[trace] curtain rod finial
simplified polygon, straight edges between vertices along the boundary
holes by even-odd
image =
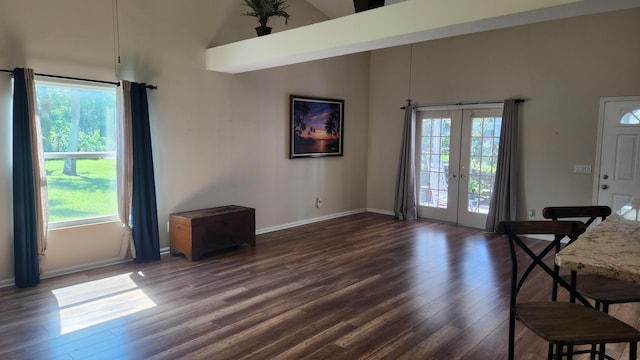
[[[412,99],[406,99],[407,103],[408,102],[406,106],[401,107],[402,111],[403,110],[407,108],[413,108],[412,101]]]

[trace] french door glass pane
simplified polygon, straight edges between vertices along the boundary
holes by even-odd
[[[448,198],[448,171],[450,144],[451,118],[432,118],[430,119],[422,119],[421,154],[420,185],[419,205],[423,206],[442,208],[447,208]]]
[[[469,183],[467,208],[469,212],[487,214],[489,209],[489,205],[494,183],[497,161],[500,132],[502,119],[498,117],[472,117],[471,148],[469,162]]]

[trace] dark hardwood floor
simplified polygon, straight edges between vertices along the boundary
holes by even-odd
[[[509,258],[505,239],[477,230],[426,221],[399,222],[388,216],[365,213],[257,236],[257,248],[241,247],[216,253],[192,264],[180,256],[164,256],[160,262],[140,264],[128,263],[45,280],[36,289],[0,289],[0,359],[434,359],[506,359],[507,337]],[[516,346],[518,359],[546,359],[546,344],[518,324]],[[550,286],[542,275],[536,275],[524,294],[531,299],[549,299]],[[637,327],[640,309],[635,303],[611,307],[611,314]],[[609,345],[609,353],[616,358],[627,358],[625,346]],[[545,242],[531,239],[534,247]]]

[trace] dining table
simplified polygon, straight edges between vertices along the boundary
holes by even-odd
[[[591,227],[574,241],[556,254],[555,261],[558,266],[578,272],[594,274],[622,280],[640,283],[640,205],[635,203],[625,205],[601,222]]]

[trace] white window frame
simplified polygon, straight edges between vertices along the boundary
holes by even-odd
[[[52,230],[110,222],[119,221],[119,216],[116,208],[116,214],[75,219],[71,220],[53,221],[48,221],[48,229]],[[44,159],[59,159],[74,158],[79,159],[112,158],[116,158],[116,151],[109,151],[107,152],[44,152]],[[54,86],[65,86],[89,89],[115,89],[117,86],[103,85],[89,85],[67,80],[56,80],[56,81],[36,79],[36,86],[39,84]],[[119,103],[117,99],[117,91],[115,91],[116,95],[115,108],[115,112],[117,115]]]

